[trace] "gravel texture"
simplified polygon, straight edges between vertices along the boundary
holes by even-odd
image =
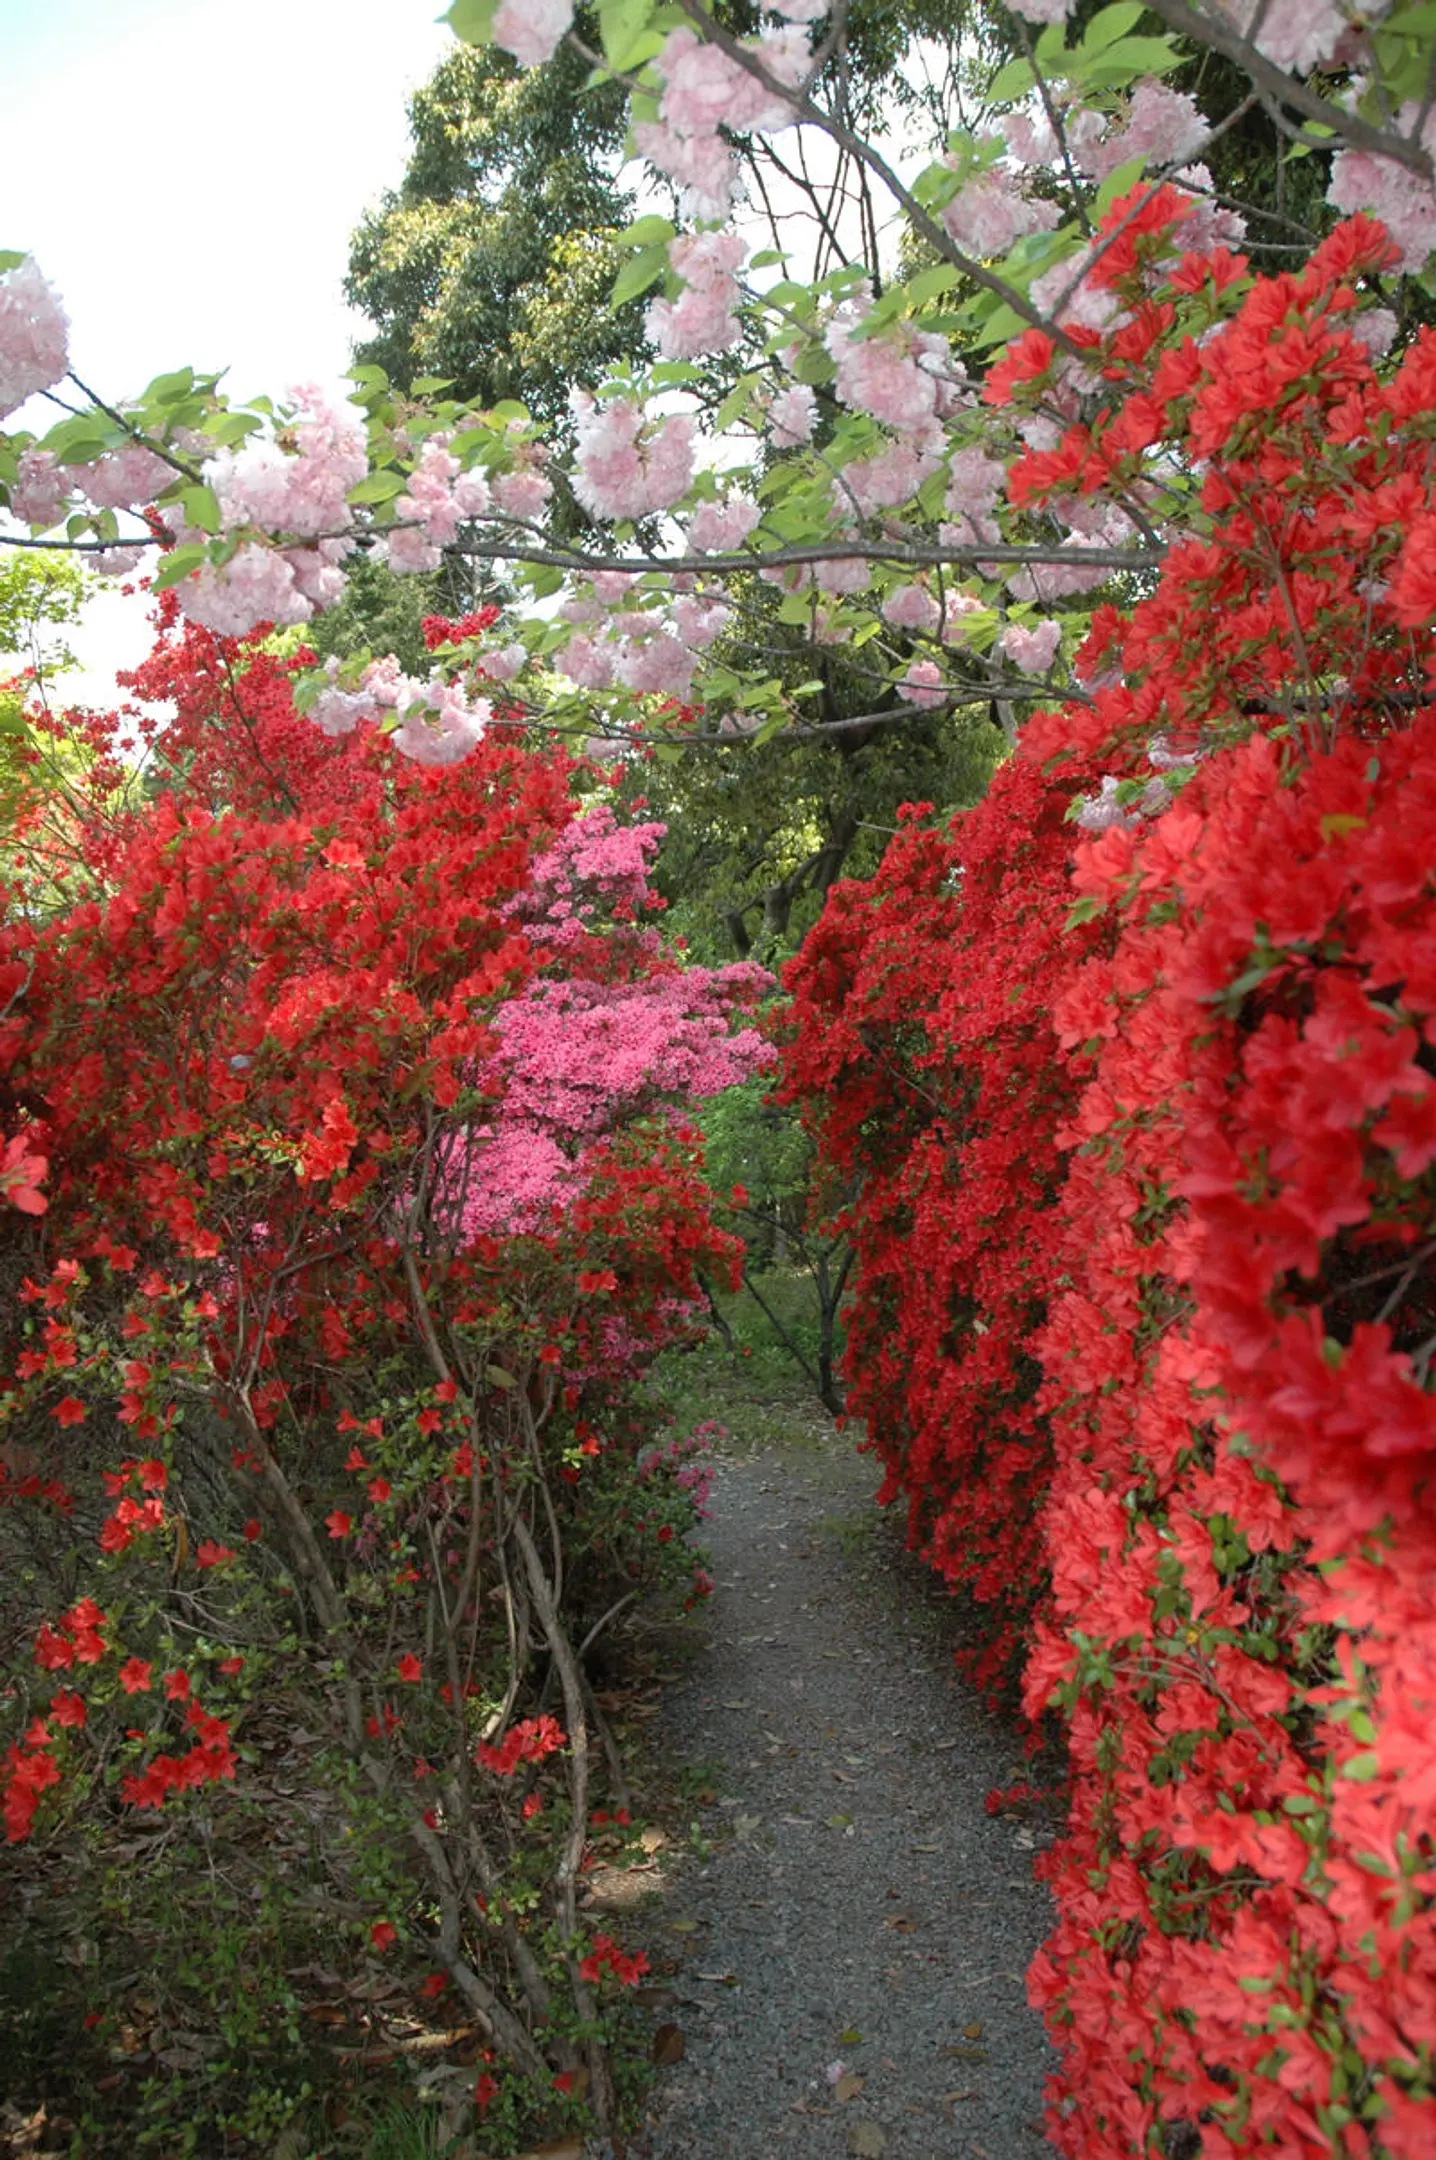
[[[676,1963],[650,2013],[682,2030],[683,2057],[659,2075],[631,2160],[1039,2160],[1051,2151],[1040,2126],[1042,2084],[1052,2059],[1037,2017],[1026,2005],[1023,1970],[1049,1924],[1049,1903],[1030,1868],[1051,1826],[986,1813],[985,1794],[1023,1772],[1013,1734],[952,1671],[950,1606],[873,1510],[874,1466],[828,1427],[805,1446],[720,1461],[704,1536],[716,1581],[685,1678],[674,1688],[655,1737],[667,1756],[711,1769],[710,1803],[699,1817],[712,1849],[677,1862],[646,1922],[656,1968]]]

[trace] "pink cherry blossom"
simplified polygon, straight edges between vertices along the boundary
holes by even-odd
[[[773,11],[789,22],[810,24],[820,19],[830,11],[832,0],[772,0]]]
[[[708,603],[685,595],[674,600],[672,612],[677,633],[686,645],[696,650],[705,650],[721,633],[731,619],[732,609],[719,599]]]
[[[941,669],[932,660],[918,660],[911,664],[902,680],[900,687],[913,705],[924,708],[935,707],[945,703],[947,695]]]
[[[739,337],[739,323],[735,312],[740,296],[735,274],[747,257],[746,244],[731,230],[677,236],[668,249],[670,265],[685,283],[678,301],[654,300],[647,313],[647,329],[662,356],[671,359],[696,358],[729,348]]]
[[[1436,246],[1436,189],[1402,166],[1365,150],[1343,150],[1335,157],[1326,200],[1344,212],[1365,211],[1380,220],[1400,253],[1397,269],[1408,274],[1422,270]],[[1396,114],[1397,132],[1410,136],[1419,112],[1414,102],[1407,102]],[[1436,116],[1429,116],[1422,134],[1423,147],[1436,154]]]
[[[660,103],[660,118],[674,129],[689,133],[710,132],[732,116],[750,95],[744,86],[753,79],[716,44],[701,40],[694,29],[684,26],[672,30],[653,64],[666,85]]]
[[[1375,358],[1384,356],[1391,346],[1399,328],[1399,320],[1392,310],[1382,307],[1373,307],[1359,314],[1349,325],[1351,335]]]
[[[1001,462],[989,456],[976,444],[968,444],[953,450],[949,460],[949,483],[945,506],[952,518],[981,516],[990,512],[998,503],[1005,480],[1005,469]]]
[[[724,140],[715,132],[686,133],[661,122],[651,121],[637,123],[633,135],[638,152],[685,189],[685,210],[692,216],[724,218],[731,209],[738,179],[736,160]]]
[[[693,551],[708,553],[725,553],[737,549],[760,522],[761,512],[758,505],[745,496],[735,494],[724,499],[700,504],[691,517],[688,528],[688,544]]]
[[[672,415],[650,427],[639,404],[622,397],[602,407],[586,393],[575,390],[570,398],[578,434],[573,487],[579,501],[597,517],[634,520],[671,507],[689,489],[693,468],[693,423],[688,415]]]
[[[1031,23],[1040,24],[1059,23],[1065,21],[1073,0],[1013,0],[1014,10]]]
[[[389,531],[384,537],[384,558],[389,569],[398,574],[408,574],[430,571],[438,567],[442,559],[441,550],[426,539],[423,532],[412,526],[399,526]]]
[[[815,393],[808,384],[797,383],[777,393],[768,406],[767,421],[770,440],[776,448],[794,447],[809,441],[812,437],[816,415]]]
[[[921,427],[934,418],[937,399],[934,376],[920,367],[913,353],[910,335],[900,331],[864,337],[857,335],[865,310],[860,302],[847,304],[834,315],[825,332],[824,344],[837,365],[837,394],[847,406],[861,410],[899,430]]]
[[[505,647],[483,653],[478,663],[480,670],[487,679],[502,682],[512,680],[526,664],[528,656],[526,648],[520,643],[515,642]]]
[[[863,514],[909,502],[924,482],[942,463],[940,446],[924,447],[907,441],[890,444],[887,449],[870,458],[850,461],[841,471],[841,485],[859,511]]]
[[[503,0],[493,16],[493,40],[510,53],[524,68],[542,65],[551,58],[571,25],[573,17],[573,0]]]
[[[117,546],[92,552],[86,559],[89,568],[101,577],[119,577],[128,576],[139,566],[144,554],[143,548],[138,546]]]
[[[1018,238],[1035,232],[1055,229],[1062,217],[1057,203],[1023,194],[1014,175],[999,163],[973,175],[941,211],[941,222],[952,237],[969,255],[982,258],[1004,255]]]
[[[503,513],[516,520],[531,521],[541,516],[552,494],[552,483],[541,473],[529,467],[521,467],[495,478],[492,487],[493,495]]]
[[[0,276],[0,419],[15,411],[32,393],[49,388],[66,373],[68,322],[57,294],[44,278],[33,259],[27,256],[14,268]]]
[[[1061,641],[1061,625],[1053,618],[1044,618],[1032,627],[1010,622],[1004,630],[998,642],[1003,652],[1017,667],[1030,674],[1043,674],[1050,668]]]
[[[682,134],[710,133],[722,124],[738,132],[761,132],[782,128],[794,118],[789,100],[765,88],[755,75],[715,44],[700,40],[692,29],[683,26],[672,31],[653,64],[666,83],[660,106],[660,120]],[[799,85],[808,71],[810,51],[807,33],[799,23],[785,23],[781,28],[767,30],[747,47],[772,78],[785,85]]]
[[[866,590],[872,578],[867,561],[860,554],[833,558],[817,562],[813,567],[815,582],[822,591],[833,596],[858,593]]]
[[[982,598],[965,592],[947,593],[944,604],[941,632],[942,640],[947,643],[965,643],[971,629],[973,617],[987,614],[988,610]]]
[[[35,528],[48,528],[61,522],[70,500],[69,474],[60,468],[50,452],[32,448],[19,453],[17,479],[10,487],[10,507],[15,517]]]
[[[1245,35],[1259,13],[1261,18],[1255,39],[1256,49],[1276,66],[1303,75],[1331,56],[1347,28],[1346,19],[1330,0],[1269,0],[1261,7],[1256,0],[1217,0],[1220,8]]]
[[[74,468],[74,479],[92,504],[100,508],[119,509],[150,503],[178,477],[174,468],[142,444],[128,443],[88,465]]]
[[[690,692],[696,655],[675,635],[665,629],[641,638],[623,638],[618,647],[614,666],[617,677],[628,688],[638,693],[655,694],[685,699]]]
[[[281,552],[249,541],[224,565],[205,564],[176,587],[183,614],[219,635],[240,637],[263,621],[282,627],[307,621],[313,613],[312,605],[298,589],[292,568]]]
[[[310,547],[288,547],[282,552],[292,571],[297,590],[318,612],[332,607],[342,595],[345,584],[344,574],[338,566],[348,551],[348,541],[327,538]]]
[[[937,602],[924,586],[909,584],[895,588],[885,603],[883,611],[888,621],[897,627],[930,633],[936,630],[942,619],[942,612]]]
[[[458,461],[448,451],[442,438],[434,437],[425,442],[412,471],[408,489],[397,498],[395,507],[398,518],[417,520],[436,550],[450,544],[456,535],[462,514],[455,497],[454,483],[459,473]]]
[[[1211,129],[1191,97],[1174,90],[1151,76],[1138,81],[1131,92],[1125,123],[1108,134],[1086,154],[1085,169],[1101,180],[1126,161],[1139,156],[1166,166],[1184,165],[1201,147]]]
[[[331,658],[324,669],[328,680],[309,709],[308,716],[323,734],[333,739],[348,735],[362,722],[376,719],[380,709],[366,690],[345,690],[338,682],[340,664],[337,658]]]
[[[252,524],[269,533],[315,537],[343,531],[350,521],[347,491],[369,472],[365,428],[357,411],[338,412],[314,388],[302,388],[292,393],[298,407],[291,427],[298,453],[291,455],[274,440],[263,438],[219,453],[205,465],[205,476],[217,495],[227,531]]]
[[[1186,213],[1173,228],[1173,242],[1184,250],[1206,252],[1218,246],[1238,247],[1246,235],[1247,221],[1241,214],[1203,194],[1193,198]],[[1183,167],[1174,177],[1199,190],[1211,190],[1214,185],[1210,171],[1205,165],[1198,163]]]
[[[459,684],[434,685],[430,704],[409,706],[390,739],[395,749],[419,763],[430,765],[445,765],[458,762],[469,753],[482,735],[493,711],[487,699],[470,702]]]
[[[560,673],[579,688],[600,689],[610,686],[613,680],[613,659],[611,651],[581,633],[574,636],[556,657],[554,663]]]

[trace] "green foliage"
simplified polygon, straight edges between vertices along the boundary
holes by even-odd
[[[50,549],[28,550],[17,549],[0,556],[0,671],[28,666],[48,675],[74,662],[65,640],[52,635],[77,625],[90,584],[87,573],[74,558]]]
[[[763,741],[706,744],[630,765],[620,786],[629,802],[640,796],[670,827],[654,881],[669,903],[670,921],[702,960],[748,956],[775,967],[798,947],[838,876],[867,876],[877,867],[901,802],[924,799],[952,809],[979,800],[1005,744],[981,707],[953,714],[923,714],[892,726],[878,713],[870,724],[805,735],[789,730]],[[825,721],[863,714],[863,686],[837,657],[794,645],[794,665],[821,669],[831,685],[816,702]]]
[[[484,405],[515,397],[547,425],[565,416],[570,383],[595,377],[643,342],[637,307],[609,312],[608,297],[619,262],[611,238],[632,216],[631,199],[615,180],[627,121],[622,97],[611,88],[580,96],[585,70],[575,55],[563,50],[548,68],[521,72],[500,50],[460,46],[446,57],[409,105],[413,148],[401,186],[361,223],[353,236],[346,293],[378,327],[357,358],[381,366],[401,389],[428,373],[452,379],[455,396]]]

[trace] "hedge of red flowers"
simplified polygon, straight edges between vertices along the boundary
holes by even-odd
[[[135,686],[175,704],[141,785],[125,777],[103,723],[64,797],[38,783],[11,826],[15,889],[0,907],[0,1105],[11,1201],[0,1217],[0,1752],[2,1837],[84,1850],[130,1809],[160,1810],[182,1827],[198,1786],[248,1790],[258,1753],[242,1732],[266,1716],[307,1734],[309,1792],[341,1793],[331,1862],[345,1882],[351,1946],[401,1944],[446,1976],[492,2046],[512,2120],[612,2122],[611,2030],[597,1984],[637,1978],[638,1964],[579,1916],[593,1799],[627,1788],[578,1650],[651,1585],[703,1592],[683,1536],[696,1511],[674,1447],[633,1385],[664,1347],[692,1336],[699,1269],[731,1276],[738,1246],[715,1225],[688,1101],[743,1078],[772,1054],[744,1014],[768,980],[757,967],[687,968],[652,928],[648,871],[661,828],[619,826],[588,765],[497,733],[460,763],[393,768],[377,738],[330,744],[294,712],[285,662],[192,627],[163,640]],[[139,1892],[127,1910],[122,1971],[150,1925]],[[90,1959],[96,1993],[108,1987],[114,1935]]]
[[[1154,445],[1198,504],[1151,594],[1096,614],[1072,702],[1031,722],[983,807],[943,830],[914,819],[870,884],[843,888],[790,976],[797,1010],[787,1070],[835,1168],[857,1178],[853,1398],[928,1556],[995,1606],[994,1644],[1025,1643],[1027,1712],[1061,1712],[1074,1782],[1070,1829],[1045,1860],[1058,1920],[1029,1980],[1062,2053],[1049,2124],[1068,2155],[1318,2153],[1414,2160],[1436,2149],[1436,1512],[1436,1222],[1436,666],[1436,334],[1422,328],[1379,362],[1363,282],[1388,260],[1381,227],[1352,219],[1296,275],[1251,281],[1238,257],[1177,262],[1137,336],[1082,333],[1106,402],[1011,475],[1028,498],[1129,488]],[[1040,402],[1042,354],[994,393]]]

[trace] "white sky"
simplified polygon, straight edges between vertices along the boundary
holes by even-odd
[[[406,99],[447,49],[452,34],[436,17],[439,0],[179,0],[0,0],[0,71],[5,103],[4,155],[0,170],[0,247],[30,251],[66,303],[74,368],[101,396],[128,395],[167,368],[230,368],[229,386],[239,397],[342,376],[364,324],[341,300],[349,234],[367,207],[401,178],[407,150]],[[144,603],[109,591],[94,603],[75,643],[86,673],[65,678],[63,694],[98,704],[113,702],[113,669],[139,659],[149,646]]]

